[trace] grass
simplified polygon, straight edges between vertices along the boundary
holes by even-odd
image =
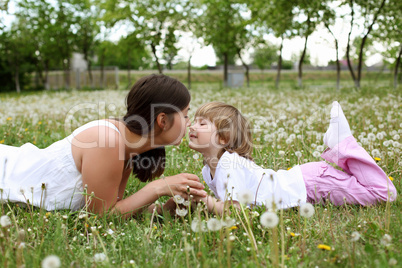
[[[12,221],[10,226],[1,228],[0,239],[0,262],[3,267],[39,267],[44,258],[50,255],[59,256],[62,267],[85,267],[239,267],[273,266],[302,267],[377,267],[400,266],[402,262],[400,246],[402,238],[401,198],[393,202],[370,207],[348,206],[336,207],[329,203],[314,206],[315,214],[307,219],[301,217],[297,208],[276,212],[281,222],[273,229],[262,227],[259,219],[265,208],[244,209],[244,213],[233,213],[234,226],[222,228],[218,231],[194,232],[191,227],[194,220],[207,220],[215,217],[200,207],[186,217],[157,216],[145,213],[125,222],[118,216],[96,216],[86,212],[56,211],[48,212],[7,203],[1,204],[1,215],[8,215]],[[278,91],[259,85],[253,85],[248,89],[225,89],[207,84],[196,84],[192,90],[192,114],[201,103],[213,100],[221,100],[235,105],[253,122],[256,147],[254,153],[256,163],[266,168],[285,169],[304,162],[319,161],[313,152],[322,150],[322,136],[328,125],[329,104],[334,100],[340,101],[356,138],[372,156],[380,158],[378,163],[388,175],[394,178],[393,182],[400,194],[402,164],[400,138],[402,126],[400,93],[389,88],[370,86],[357,91],[346,88],[338,92],[333,88],[312,88],[303,90],[285,89]],[[9,94],[0,95],[0,143],[19,146],[29,141],[43,148],[71,133],[72,129],[84,123],[99,118],[123,116],[125,90],[81,91],[65,92],[42,92],[19,95]],[[185,138],[180,146],[167,148],[167,161],[166,176],[184,172],[193,173],[201,177],[202,160],[198,154],[188,148]],[[126,190],[126,196],[144,186],[132,177]],[[356,231],[361,238],[353,243],[351,234]],[[368,139],[370,133],[377,135],[375,140]],[[301,152],[301,158],[296,156],[295,152]],[[303,134],[303,140],[296,137]]]

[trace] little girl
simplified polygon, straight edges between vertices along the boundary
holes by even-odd
[[[243,199],[251,199],[253,204],[260,205],[264,203],[269,208],[274,201],[277,208],[287,208],[297,206],[306,202],[317,203],[327,200],[336,205],[349,204],[371,205],[381,201],[394,201],[397,195],[395,187],[384,172],[375,162],[363,148],[359,146],[351,133],[349,125],[338,102],[332,104],[330,125],[324,137],[324,143],[329,147],[322,153],[322,158],[341,167],[344,171],[337,170],[324,161],[307,163],[287,170],[274,171],[270,169],[264,169],[254,163],[251,156],[252,152],[252,142],[250,125],[240,112],[233,106],[218,102],[213,102],[202,105],[196,112],[195,120],[190,128],[189,147],[203,154],[205,166],[202,171],[203,178],[217,199],[209,197],[203,199],[211,212],[222,214],[228,199],[235,204]],[[242,196],[252,194],[251,198]]]

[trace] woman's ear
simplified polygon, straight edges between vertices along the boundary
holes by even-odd
[[[161,113],[157,115],[156,122],[159,128],[163,130],[167,129],[166,128],[167,122],[167,115],[165,113]]]

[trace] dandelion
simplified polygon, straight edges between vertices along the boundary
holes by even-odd
[[[41,264],[42,268],[57,268],[61,266],[61,262],[58,256],[54,255],[50,255],[48,256],[42,260]]]
[[[400,140],[400,135],[397,134],[393,136],[393,140],[397,140],[396,141]]]
[[[369,133],[367,136],[368,140],[373,141],[377,140],[376,139],[376,135],[373,133]]]
[[[233,242],[235,240],[235,236],[231,235],[230,237],[229,235],[229,241]]]
[[[382,140],[384,138],[384,134],[382,132],[378,132],[380,133],[377,133],[376,137],[378,138],[376,139]]]
[[[187,215],[188,211],[187,209],[183,208],[184,209],[177,208],[176,210],[176,214],[181,217],[183,217]]]
[[[173,198],[174,202],[177,204],[183,204],[185,200],[182,196],[178,195],[175,195]]]
[[[229,217],[225,217],[227,218],[221,220],[221,223],[222,227],[226,227],[230,228],[234,226],[236,222],[235,221],[235,220]]]
[[[351,237],[351,241],[354,242],[358,241],[360,239],[360,235],[359,232],[355,231],[353,233],[352,231]]]
[[[309,203],[306,203],[301,206],[300,207],[300,215],[303,217],[308,218],[312,217],[314,213],[314,209],[313,205]]]
[[[191,230],[194,232],[204,232],[206,231],[205,222],[201,221],[197,219],[194,219],[191,224]]]
[[[392,241],[392,237],[390,235],[386,234],[382,237],[381,242],[381,244],[385,246],[389,246],[390,245]]]
[[[321,155],[320,152],[316,151],[314,151],[313,154],[313,156],[317,158]]]
[[[389,177],[389,178],[392,182],[394,179],[394,178],[390,176]]]
[[[295,153],[296,157],[300,158],[302,155],[302,153],[300,151],[296,151]]]
[[[320,152],[324,151],[324,146],[322,145],[318,145],[316,149],[318,149],[316,150]]]
[[[217,231],[221,229],[221,222],[215,218],[212,218],[208,220],[207,225],[207,226],[210,231]]]
[[[321,244],[320,243],[317,247],[318,249],[329,250],[327,251],[331,250],[331,247],[327,245]]]
[[[253,200],[254,196],[251,190],[246,189],[238,193],[237,194],[238,201],[243,204],[249,204],[254,201]]]
[[[397,260],[393,258],[391,258],[388,263],[390,267],[391,266],[395,266],[397,264]]]
[[[0,222],[1,226],[5,228],[6,227],[10,226],[11,225],[11,221],[9,217],[10,216],[4,215],[2,217],[1,215]]]
[[[260,218],[260,222],[262,226],[269,228],[273,228],[278,225],[279,220],[278,215],[277,217],[276,213],[270,212],[264,212],[261,216]]]
[[[199,159],[199,155],[198,154],[194,154],[193,157],[194,160],[198,160]]]
[[[374,160],[377,161],[381,161],[381,158],[377,157],[374,157]]]
[[[283,157],[285,154],[285,152],[281,150],[278,152],[279,156]]]
[[[106,255],[103,253],[96,253],[93,258],[95,262],[104,262],[106,259]]]

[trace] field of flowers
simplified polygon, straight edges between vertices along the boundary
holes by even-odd
[[[186,209],[177,211],[179,215],[175,216],[145,213],[125,222],[118,216],[96,216],[86,212],[54,211],[48,212],[33,208],[5,203],[1,203],[0,265],[4,267],[143,267],[272,267],[384,267],[401,265],[402,218],[400,210],[402,203],[398,197],[396,201],[371,207],[348,206],[336,207],[330,204],[317,205],[278,211],[267,214],[264,207],[250,209],[245,207],[222,219],[206,212],[202,205],[196,207],[191,214]],[[257,164],[276,170],[283,169],[307,162],[320,160],[320,153],[325,149],[322,139],[329,122],[329,109],[333,100],[338,100],[341,104],[355,137],[391,178],[400,194],[401,188],[402,161],[401,157],[402,113],[402,98],[399,92],[385,88],[367,88],[360,91],[345,89],[338,92],[334,89],[285,90],[277,91],[259,86],[246,89],[220,89],[205,84],[192,90],[192,115],[200,104],[214,100],[219,100],[235,105],[253,122],[255,146],[254,157]],[[19,146],[29,141],[42,149],[71,133],[78,126],[96,119],[122,116],[125,110],[124,102],[127,91],[119,90],[43,92],[19,95],[0,95],[0,144]],[[167,165],[165,176],[184,172],[193,173],[201,177],[202,159],[201,155],[189,149],[186,137],[180,146],[167,148]],[[144,186],[132,177],[125,193],[129,194]]]

